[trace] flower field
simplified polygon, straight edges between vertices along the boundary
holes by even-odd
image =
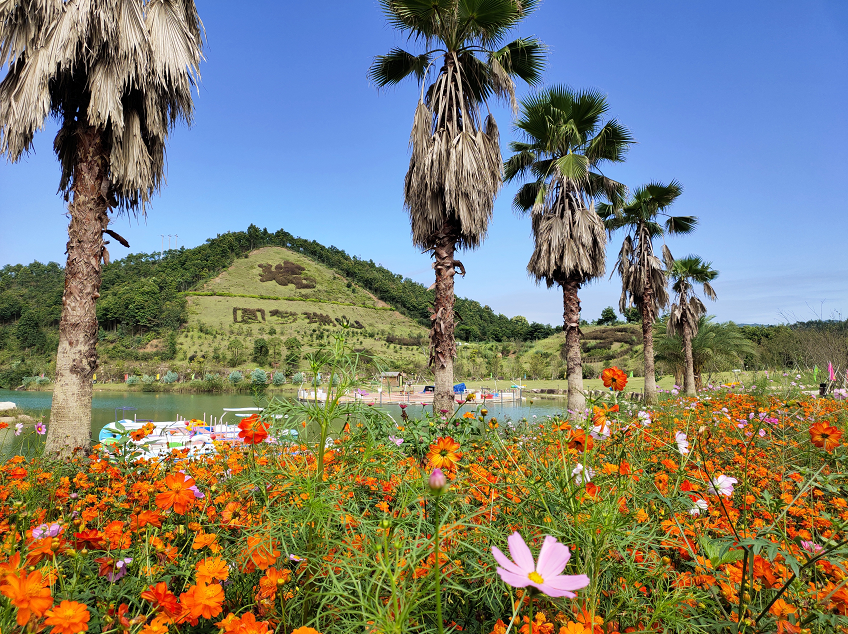
[[[218,446],[218,453],[194,459],[175,452],[163,462],[133,460],[133,448],[144,432],[108,451],[102,446],[68,464],[15,456],[0,467],[0,630],[72,634],[85,631],[134,633],[205,632],[260,634],[447,632],[546,634],[650,632],[848,632],[848,484],[845,480],[847,401],[751,392],[713,392],[696,399],[675,399],[641,412],[617,402],[613,391],[581,425],[556,417],[512,424],[491,419],[481,407],[463,403],[455,413],[391,422],[364,408],[362,415],[340,412],[347,424],[329,444],[330,430],[306,409],[296,424],[306,432],[297,446],[275,441],[278,422],[244,419],[241,444]],[[627,378],[611,372],[609,377],[619,390]]]

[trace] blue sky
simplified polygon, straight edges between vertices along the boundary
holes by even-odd
[[[629,127],[638,142],[624,164],[607,168],[606,173],[632,187],[654,180],[679,180],[686,190],[672,210],[701,218],[696,234],[668,242],[674,255],[699,254],[721,271],[715,285],[719,300],[708,308],[721,320],[767,323],[848,314],[848,275],[845,180],[848,169],[848,4],[840,0],[709,2],[602,0],[583,2],[547,0],[516,34],[541,38],[550,48],[545,83],[599,89],[608,95],[612,115]],[[179,234],[179,245],[194,246],[217,234],[254,224],[331,244],[428,285],[432,277],[429,258],[410,245],[408,219],[402,207],[402,184],[408,161],[407,141],[418,91],[413,82],[380,92],[366,79],[372,57],[407,42],[387,26],[375,0],[323,3],[257,2],[239,5],[199,0],[198,7],[209,36],[194,126],[177,128],[169,145],[167,183],[144,219],[116,218],[111,227],[128,239],[134,252],[159,250],[162,234]],[[37,137],[34,152],[17,164],[0,163],[0,265],[38,260],[64,262],[67,224],[62,200],[55,193],[60,173],[51,148],[57,125],[51,121]],[[562,322],[561,292],[534,286],[524,270],[532,248],[529,223],[510,211],[515,187],[507,186],[498,197],[488,238],[480,250],[460,255],[469,273],[457,281],[457,292],[505,314],[555,324]],[[615,278],[594,283],[581,292],[584,318],[591,320],[619,299],[619,281]],[[508,109],[495,107],[504,147],[514,135]],[[622,237],[615,235],[609,246],[609,271]],[[113,259],[126,252],[114,243]]]

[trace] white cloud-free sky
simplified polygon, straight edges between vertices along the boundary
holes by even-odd
[[[848,273],[845,181],[848,170],[848,5],[840,0],[712,2],[601,0],[583,3],[548,0],[519,29],[520,36],[536,35],[550,46],[545,83],[599,89],[608,95],[612,115],[630,128],[638,142],[624,164],[607,168],[606,173],[632,187],[654,180],[679,180],[686,190],[672,211],[701,218],[696,234],[668,242],[674,255],[699,254],[721,271],[715,285],[720,300],[708,307],[721,320],[766,323],[848,314]],[[376,0],[319,4],[257,1],[234,11],[231,3],[198,1],[198,8],[209,35],[194,127],[176,129],[169,147],[167,184],[144,220],[116,219],[112,227],[128,239],[134,252],[159,250],[163,234],[179,235],[179,245],[194,246],[219,233],[244,229],[251,223],[331,244],[429,285],[432,274],[427,256],[411,246],[401,187],[408,160],[407,141],[418,90],[413,82],[378,92],[365,76],[373,56],[409,43],[386,25]],[[51,148],[57,125],[51,121],[36,139],[34,152],[17,164],[0,163],[0,264],[64,260],[67,224],[62,200],[55,194],[60,172]],[[507,186],[498,199],[488,239],[479,251],[461,254],[469,275],[457,281],[457,291],[507,315],[561,324],[561,293],[533,285],[524,271],[531,249],[530,224],[510,211],[515,187]],[[594,283],[581,292],[584,319],[595,319],[605,306],[618,304],[619,284],[615,278]],[[504,147],[514,136],[508,109],[495,107]],[[609,244],[610,270],[622,236],[615,236]],[[112,257],[121,257],[123,248],[113,244]]]

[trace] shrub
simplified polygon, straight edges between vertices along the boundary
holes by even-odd
[[[296,372],[292,377],[292,383],[303,383],[304,381],[304,374],[301,372]]]
[[[582,367],[582,379],[594,379],[599,377],[599,373],[597,369],[593,366],[585,363]]]
[[[209,382],[214,381],[220,378],[218,374],[214,373],[205,373],[204,376],[204,381],[205,381]]]
[[[267,385],[268,381],[267,373],[263,370],[257,367],[251,374],[251,382],[255,385],[259,385],[263,386]]]
[[[272,383],[273,385],[278,386],[285,384],[286,380],[285,374],[282,372],[277,372],[273,374]]]
[[[154,377],[150,375],[144,374],[141,380],[143,384],[147,385],[151,385],[155,381]]]
[[[137,385],[141,382],[141,378],[135,375],[129,375],[125,381],[127,385]]]
[[[237,385],[243,380],[243,376],[241,372],[236,369],[229,374],[228,378],[229,382],[233,385]]]
[[[178,381],[179,377],[177,373],[169,370],[166,374],[162,377],[161,382],[165,384],[172,384]]]
[[[35,379],[36,384],[40,386],[46,385],[50,383],[51,383],[51,381],[48,377],[44,376],[40,376]]]

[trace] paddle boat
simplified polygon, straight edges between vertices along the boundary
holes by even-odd
[[[142,453],[142,457],[150,459],[159,458],[169,455],[172,450],[188,449],[188,456],[216,453],[215,442],[240,442],[238,423],[240,419],[262,412],[262,408],[251,407],[249,408],[224,408],[222,416],[207,423],[197,419],[186,419],[178,417],[177,421],[155,421],[143,419],[131,419],[126,418],[109,423],[100,430],[98,439],[101,444],[115,444],[120,438],[146,428],[150,432],[139,440],[129,439]],[[285,436],[296,439],[298,435],[296,429],[281,430],[278,435]],[[120,408],[124,410],[135,408]]]

